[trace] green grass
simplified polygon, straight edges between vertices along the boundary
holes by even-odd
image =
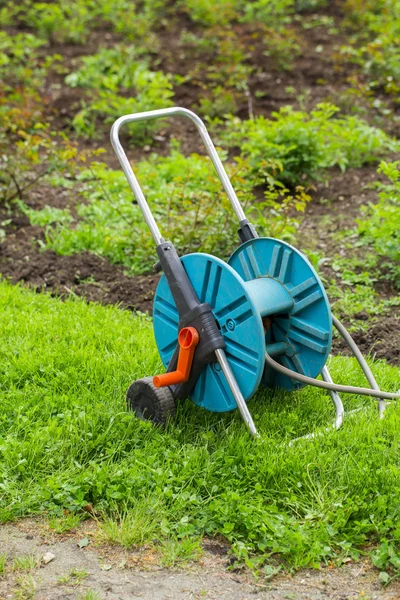
[[[150,537],[166,544],[172,539],[195,540],[200,536],[221,534],[231,542],[238,558],[257,569],[273,555],[295,568],[367,553],[376,547],[386,549],[393,569],[400,532],[399,440],[400,410],[396,405],[389,406],[386,419],[379,422],[372,401],[365,404],[371,407],[348,420],[340,433],[333,432],[288,446],[292,438],[324,426],[333,416],[328,397],[314,388],[291,394],[260,391],[250,405],[262,437],[252,441],[237,413],[218,415],[205,412],[188,401],[181,403],[176,418],[165,431],[139,421],[125,411],[124,392],[132,379],[157,373],[161,368],[148,318],[110,307],[88,305],[77,299],[62,301],[2,283],[0,287],[2,353],[0,361],[2,409],[0,415],[0,518],[1,522],[31,514],[62,515],[66,510],[77,514],[85,504],[92,503],[97,513],[103,514],[106,529],[115,520],[114,533],[124,524],[124,536],[140,522],[142,539],[146,539],[146,523],[140,507],[147,506],[152,516]],[[335,358],[331,365],[333,377],[340,383],[365,383],[353,361],[347,358]],[[379,361],[373,368],[382,387],[394,391],[400,387],[399,370]],[[191,545],[187,542],[170,549],[169,555],[187,555]],[[347,406],[361,405],[361,399],[347,400]]]
[[[173,537],[163,541],[160,548],[161,556],[161,565],[168,568],[174,567],[178,565],[183,566],[189,562],[198,560],[202,555],[201,539],[192,536],[180,539]]]
[[[8,554],[2,553],[0,555],[0,578],[5,575],[6,570],[7,558],[8,558],[7,555]]]
[[[32,571],[37,568],[40,564],[40,560],[39,556],[35,556],[34,554],[28,554],[26,555],[16,556],[13,561],[12,566],[12,570],[18,572],[28,572]]]
[[[58,577],[57,582],[60,585],[80,585],[82,581],[89,577],[90,573],[83,569],[72,568],[67,574]]]

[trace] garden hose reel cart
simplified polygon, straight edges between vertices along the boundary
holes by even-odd
[[[128,405],[141,418],[163,424],[174,413],[176,400],[189,397],[197,405],[214,412],[225,412],[238,408],[252,435],[258,434],[246,403],[262,384],[267,387],[294,390],[308,384],[327,389],[335,407],[334,427],[341,428],[345,410],[338,392],[370,395],[378,399],[379,415],[383,416],[386,400],[399,397],[395,394],[382,392],[360,351],[344,327],[331,313],[329,302],[320,278],[303,253],[285,242],[267,237],[259,237],[246,216],[204,124],[196,114],[184,108],[176,107],[121,116],[111,128],[111,142],[156,245],[158,260],[163,272],[154,297],[153,318],[155,340],[167,373],[134,381],[127,392]],[[120,142],[119,131],[123,124],[182,115],[195,124],[238,219],[240,244],[227,262],[211,254],[195,253],[179,257],[172,243],[163,238]],[[331,347],[333,325],[337,328],[359,362],[372,389],[335,385],[326,366]]]

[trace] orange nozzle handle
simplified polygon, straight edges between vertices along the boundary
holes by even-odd
[[[178,342],[180,347],[176,371],[169,372],[160,375],[154,376],[153,383],[156,388],[174,385],[188,381],[193,360],[195,349],[199,341],[199,335],[197,330],[193,327],[186,327],[181,329],[178,336]]]

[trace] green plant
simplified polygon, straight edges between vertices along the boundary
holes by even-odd
[[[82,152],[64,135],[57,136],[43,120],[43,116],[36,95],[17,97],[15,105],[9,104],[0,104],[0,202],[8,203],[16,199],[22,200],[28,190],[33,188],[52,174],[56,173],[62,173],[74,168],[78,170],[78,166],[85,163],[87,156],[93,153]]]
[[[169,568],[177,566],[177,565],[182,566],[189,562],[198,560],[202,556],[201,538],[184,537],[180,539],[173,537],[162,541],[160,548],[161,558],[161,563],[164,567]]]
[[[372,244],[373,248],[380,256],[388,259],[386,266],[389,267],[391,274],[397,284],[400,285],[400,269],[399,265],[400,259],[400,176],[399,161],[393,162],[386,162],[382,161],[377,172],[385,174],[390,183],[380,183],[376,185],[379,190],[379,199],[377,203],[364,208],[364,212],[365,218],[358,220],[358,231],[366,243]]]
[[[57,583],[60,585],[75,585],[77,586],[81,584],[83,580],[85,580],[91,574],[84,569],[73,568],[65,575],[61,576],[57,578]]]
[[[183,0],[182,4],[185,10],[193,21],[201,23],[204,26],[210,26],[218,24],[223,25],[230,24],[237,16],[237,11],[243,4],[243,0]]]
[[[172,104],[171,99],[173,95],[171,77],[160,72],[150,70],[146,61],[137,59],[139,51],[133,46],[126,46],[119,45],[111,49],[103,48],[95,55],[83,57],[80,69],[69,74],[66,79],[66,83],[73,87],[77,86],[94,90],[91,95],[91,100],[82,102],[82,108],[73,119],[73,124],[78,134],[93,137],[96,132],[96,125],[99,119],[106,123],[110,123],[123,114],[159,108],[164,108]],[[140,124],[130,128],[135,135],[134,139],[135,143],[142,142],[150,133],[160,127],[159,121],[155,124]]]
[[[373,551],[371,558],[374,565],[376,567],[380,570],[379,578],[382,584],[386,586],[394,580],[400,578],[400,554],[399,550],[398,539],[392,540],[383,540],[376,550]]]
[[[344,56],[357,63],[370,78],[372,88],[382,88],[388,93],[397,95],[400,89],[400,52],[398,41],[400,34],[400,0],[381,0],[377,2],[356,0],[347,0],[344,6],[348,21],[355,32],[350,45],[346,45],[341,49]]]
[[[13,590],[14,594],[13,597],[16,600],[32,600],[35,598],[37,585],[32,575],[19,575],[16,579],[17,588]]]
[[[4,575],[6,571],[6,566],[8,558],[6,554],[2,553],[0,555],[0,577],[4,576]]]
[[[90,23],[92,16],[86,4],[81,0],[66,0],[66,1],[53,3],[41,2],[33,3],[24,17],[26,23],[36,29],[40,37],[56,42],[65,42],[82,43],[86,40],[90,30]]]
[[[128,549],[134,546],[140,545],[147,543],[160,536],[163,516],[158,507],[158,500],[145,498],[136,504],[134,510],[124,511],[104,520],[100,525],[101,536],[107,543],[117,543]]]
[[[53,530],[55,533],[60,534],[75,529],[81,522],[83,518],[81,514],[72,514],[74,513],[59,517],[51,516],[49,519],[49,528]]]
[[[93,590],[88,590],[88,591],[82,594],[78,597],[78,600],[101,600],[101,595],[97,592]]]
[[[48,208],[38,211],[22,207],[33,224],[49,224],[46,228],[46,241],[48,246],[62,254],[71,254],[85,249],[108,257],[111,261],[125,265],[135,273],[149,270],[154,262],[154,249],[152,241],[138,206],[132,203],[132,194],[123,173],[108,169],[102,164],[93,164],[90,169],[82,173],[80,187],[86,201],[76,207],[77,221],[67,208],[61,213]],[[226,256],[236,246],[237,223],[230,204],[207,157],[196,155],[185,157],[176,149],[168,157],[153,156],[151,160],[139,162],[136,166],[137,175],[157,219],[181,252],[185,253],[196,249]],[[309,198],[301,188],[291,194],[282,188],[273,189],[271,178],[263,203],[256,202],[252,188],[265,180],[254,175],[245,161],[239,160],[234,164],[228,164],[228,170],[237,193],[247,212],[262,231],[290,240],[299,223],[299,216]],[[54,225],[50,225],[58,216],[62,217]]]
[[[26,572],[31,571],[40,566],[40,558],[32,554],[27,555],[15,556],[13,560],[12,567],[13,571],[21,572]]]
[[[6,91],[13,98],[19,92],[15,88],[22,85],[31,89],[36,90],[42,86],[48,73],[50,68],[61,61],[62,57],[58,54],[50,54],[44,57],[39,51],[46,43],[44,40],[29,33],[22,33],[14,35],[9,35],[4,31],[0,31],[0,76],[3,81],[3,92]]]
[[[265,162],[272,158],[281,162],[283,168],[277,177],[281,182],[292,186],[316,178],[323,169],[337,165],[343,170],[349,167],[358,167],[365,163],[376,161],[378,157],[399,147],[398,143],[381,130],[370,126],[364,121],[354,116],[334,117],[338,109],[330,104],[320,104],[309,113],[294,110],[290,107],[283,108],[279,113],[273,113],[272,121],[261,116],[244,122],[232,117],[220,135],[222,142],[231,147],[240,148],[241,152],[249,161],[256,172],[262,169]]]

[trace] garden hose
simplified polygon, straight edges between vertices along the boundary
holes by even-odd
[[[278,363],[265,351],[265,356],[267,364],[278,372],[304,384],[313,386],[340,393],[348,393],[374,397],[379,400],[400,400],[400,393],[391,393],[381,391],[370,369],[358,347],[346,329],[337,318],[333,316],[333,324],[342,336],[347,344],[354,354],[363,370],[366,377],[373,389],[350,386],[331,383],[328,381],[318,380],[296,372]],[[380,404],[380,412],[382,415],[383,411]]]

